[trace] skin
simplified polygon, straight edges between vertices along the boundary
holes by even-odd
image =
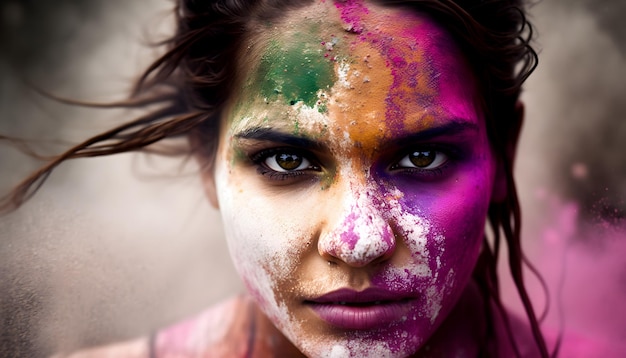
[[[152,337],[77,352],[71,357],[146,357],[155,351],[158,357],[206,356],[328,356],[379,357],[386,356],[475,357],[486,329],[483,302],[470,278],[480,244],[488,201],[501,199],[507,190],[488,145],[481,111],[475,105],[474,80],[459,51],[445,32],[428,18],[347,0],[340,7],[325,1],[286,15],[280,22],[261,29],[264,36],[253,36],[249,44],[251,62],[241,65],[246,78],[223,119],[216,173],[204,173],[209,201],[222,208],[231,251],[253,297],[240,297],[158,332]],[[405,319],[368,330],[342,329],[328,324],[312,311],[306,300],[342,287],[358,291],[373,287],[416,296]],[[624,347],[615,347],[583,337],[565,335],[559,355],[569,357],[624,357]],[[539,356],[525,323],[509,316],[510,327],[521,357]],[[497,347],[489,349],[493,356],[513,357],[502,318],[495,314],[493,322]],[[511,132],[505,153],[512,158],[518,131]],[[412,162],[406,153],[421,153]],[[196,148],[203,138],[192,137]],[[276,155],[289,170],[281,169]]]
[[[441,337],[476,337],[452,308],[468,306],[471,312],[470,276],[480,251],[486,214],[492,195],[496,173],[496,162],[490,148],[473,75],[455,43],[443,29],[426,16],[353,0],[339,5],[324,0],[289,13],[251,38],[247,57],[255,60],[243,65],[244,79],[223,117],[214,173],[204,174],[209,198],[222,212],[228,244],[237,269],[262,314],[268,333],[276,336],[275,351],[297,349],[309,356],[407,356],[432,345]],[[323,321],[307,302],[327,293],[344,288],[359,291],[374,287],[412,298],[403,318],[373,329],[342,329]],[[455,339],[454,352],[476,353],[475,339]]]

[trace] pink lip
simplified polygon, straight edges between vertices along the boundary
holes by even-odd
[[[415,294],[399,293],[376,288],[369,288],[363,291],[356,291],[349,289],[343,289],[337,290],[311,300],[306,300],[305,304],[309,305],[321,319],[333,326],[343,329],[366,330],[387,326],[392,323],[405,320],[412,303],[416,298]]]

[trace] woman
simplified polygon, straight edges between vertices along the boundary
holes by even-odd
[[[520,87],[537,62],[524,34],[529,27],[519,0],[478,1],[233,0],[229,1],[181,1],[177,8],[179,30],[169,43],[170,51],[146,70],[127,106],[161,105],[159,109],[128,124],[99,135],[67,151],[16,188],[6,205],[20,206],[54,167],[67,159],[140,150],[165,138],[187,136],[195,157],[200,162],[208,200],[221,211],[230,253],[249,292],[192,319],[133,342],[82,352],[77,356],[330,356],[334,357],[431,356],[548,356],[548,350],[522,280],[518,205],[511,168],[524,109],[519,101]],[[496,267],[501,231],[507,243],[512,274],[528,316],[521,321],[506,313],[499,298]],[[487,241],[483,230],[488,216],[494,237]]]

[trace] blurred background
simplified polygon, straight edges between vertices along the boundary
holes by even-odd
[[[228,257],[217,212],[207,206],[194,162],[127,154],[107,158],[77,160],[59,167],[33,200],[13,214],[0,218],[0,357],[34,357],[135,337],[193,314],[242,289]],[[531,7],[531,20],[537,26],[540,66],[528,82],[524,96],[527,114],[516,167],[524,218],[524,246],[550,287],[551,310],[545,324],[549,327],[565,326],[566,331],[609,342],[626,342],[626,222],[626,21],[626,2],[619,0],[546,0]],[[44,153],[55,152],[136,115],[128,110],[94,110],[59,104],[34,93],[25,83],[30,82],[58,96],[93,101],[122,100],[139,72],[160,52],[148,45],[166,37],[172,27],[170,0],[59,0],[52,2],[29,0],[1,0],[0,5],[0,133],[38,140],[35,148]],[[4,193],[41,164],[8,146],[0,146],[0,193]],[[528,274],[528,284],[539,310],[547,303],[538,281]],[[520,307],[511,284],[504,282],[504,297],[514,311]]]

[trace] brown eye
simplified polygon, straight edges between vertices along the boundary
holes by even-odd
[[[302,164],[303,158],[299,156],[292,154],[283,153],[276,155],[275,160],[279,167],[286,170],[294,170],[298,168]]]
[[[415,168],[428,170],[433,169],[439,168],[448,161],[448,156],[441,152],[433,150],[416,150],[407,155],[401,159],[395,167],[398,168]]]
[[[285,152],[272,155],[267,157],[264,162],[267,167],[277,172],[283,172],[290,171],[303,170],[308,169],[312,167],[310,162],[304,157],[300,155],[293,153],[287,153]]]
[[[436,157],[436,153],[433,151],[417,151],[407,155],[412,164],[418,167],[422,168],[427,167],[435,161]]]

